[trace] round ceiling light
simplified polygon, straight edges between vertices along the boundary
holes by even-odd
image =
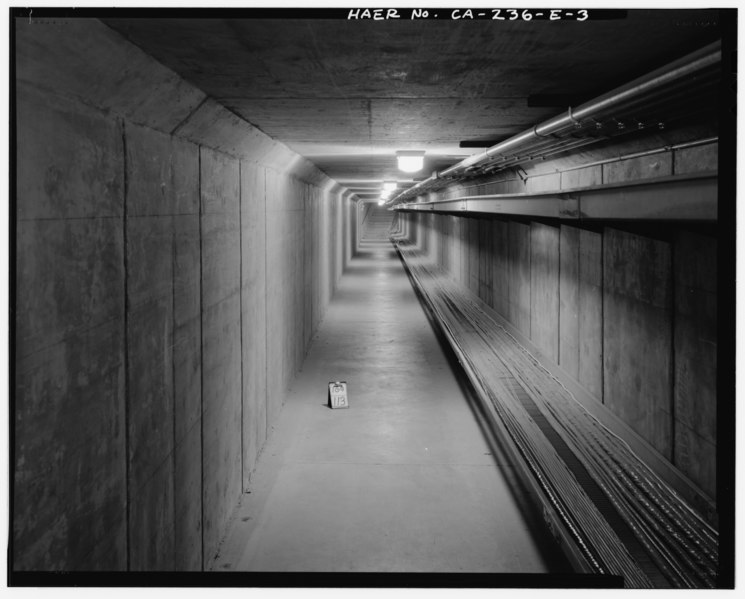
[[[398,151],[396,154],[398,162],[398,169],[404,172],[411,173],[420,171],[423,167],[423,161],[425,153],[424,151]]]

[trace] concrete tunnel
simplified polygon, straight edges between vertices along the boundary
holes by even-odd
[[[399,586],[732,588],[734,583],[734,185],[736,9],[490,10],[375,11],[353,8],[232,10],[36,9],[11,9],[10,349],[10,501],[8,579],[12,586],[193,584],[250,586]]]

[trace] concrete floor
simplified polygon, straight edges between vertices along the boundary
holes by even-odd
[[[367,242],[343,278],[253,475],[250,493],[243,496],[213,569],[221,571],[310,572],[496,572],[531,573],[569,570],[538,518],[495,441],[485,434],[464,384],[459,379],[415,295],[398,258],[388,242]],[[342,379],[348,383],[349,409],[331,410],[326,406],[327,382]]]

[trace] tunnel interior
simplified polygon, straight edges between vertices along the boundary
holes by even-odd
[[[282,572],[307,585],[312,573],[517,573],[542,586],[731,587],[734,561],[734,77],[732,52],[737,11],[708,9],[579,11],[504,20],[458,17],[375,19],[343,9],[296,11],[21,11],[11,10],[11,296],[9,578],[14,585],[37,584],[44,573],[123,575],[124,585],[136,574],[242,572]],[[348,377],[350,408],[344,411],[321,408],[336,377]],[[404,545],[400,538],[431,538],[433,529],[451,544],[440,551]],[[397,169],[398,152],[421,153],[424,164],[413,174]],[[506,491],[488,486],[494,462],[504,471]],[[493,549],[497,534],[513,535],[513,554]],[[523,585],[523,578],[473,579],[488,586]],[[343,503],[332,510],[324,493],[332,485]],[[372,459],[390,467],[362,475]],[[324,561],[322,546],[346,559]],[[373,499],[385,488],[390,506]]]

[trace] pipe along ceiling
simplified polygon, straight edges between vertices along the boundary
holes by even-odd
[[[663,129],[670,123],[690,117],[711,102],[697,100],[715,92],[718,79],[721,56],[721,42],[716,42],[579,106],[541,123],[441,171],[388,199],[386,205],[397,205],[428,191],[439,189],[452,182],[477,175],[488,174],[606,140],[652,128]]]

